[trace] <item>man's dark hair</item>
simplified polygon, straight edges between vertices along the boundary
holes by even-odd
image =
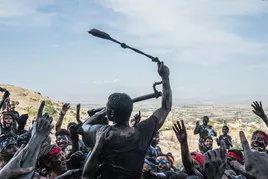
[[[229,127],[227,126],[223,126],[222,129],[225,128],[229,131]]]
[[[133,102],[132,100],[127,94],[123,93],[114,93],[109,96],[107,106],[107,112],[109,120],[113,121],[117,123],[123,123],[129,120],[131,114],[133,109]]]
[[[66,135],[68,137],[72,136],[71,135],[69,131],[65,129],[62,129],[58,130],[55,134],[55,136],[64,135]]]
[[[204,116],[203,119],[203,120],[208,119],[209,121],[209,117],[208,116]]]
[[[212,140],[213,142],[213,138],[211,136],[207,136],[202,140],[205,141],[208,139]]]

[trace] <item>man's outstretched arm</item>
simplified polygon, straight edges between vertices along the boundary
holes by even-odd
[[[103,110],[88,118],[87,120],[82,126],[83,133],[85,138],[92,140],[93,143],[95,143],[95,139],[96,135],[98,129],[105,125],[108,125],[108,122],[106,118],[105,120],[106,110],[105,108],[104,110]]]
[[[61,129],[62,123],[65,115],[70,108],[70,104],[69,103],[65,103],[62,107],[62,109],[60,113],[60,115],[56,123],[56,127],[55,125],[56,131],[57,131]]]
[[[260,101],[259,104],[256,100],[251,106],[252,106],[254,110],[253,111],[256,115],[260,117],[265,123],[268,128],[268,118],[263,109],[262,104]]]
[[[164,123],[166,118],[171,110],[172,106],[172,92],[170,84],[169,75],[169,70],[167,66],[166,67],[162,61],[159,65],[158,63],[158,72],[162,79],[163,84],[162,91],[163,95],[162,96],[162,103],[161,108],[160,108],[154,112],[153,116],[157,117],[158,121],[159,121],[157,129],[158,130],[161,128]]]

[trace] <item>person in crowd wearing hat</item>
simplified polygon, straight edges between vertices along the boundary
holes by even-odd
[[[252,149],[262,152],[267,152],[266,148],[268,143],[268,135],[264,132],[260,130],[256,130],[258,131],[253,132],[251,140],[251,149]]]

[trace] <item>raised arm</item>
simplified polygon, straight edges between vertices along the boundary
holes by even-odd
[[[93,149],[84,166],[82,177],[82,179],[92,179],[94,176],[99,163],[99,156],[101,152],[102,148],[106,141],[110,140],[112,136],[109,132],[111,128],[110,126],[104,126],[99,129],[98,130],[96,137],[96,143]]]
[[[76,109],[76,120],[78,124],[82,124],[82,121],[80,119],[80,109],[81,105],[79,104],[77,104]]]
[[[188,175],[195,175],[199,174],[200,176],[200,174],[195,168],[192,159],[190,155],[189,149],[187,141],[187,133],[183,120],[182,120],[180,125],[180,122],[176,122],[178,123],[173,125],[175,126],[172,127],[174,132],[175,132],[177,138],[181,145],[181,150],[182,162],[185,170]]]
[[[196,124],[196,126],[194,130],[194,135],[196,135],[200,133],[199,128],[200,124],[199,126],[199,121],[197,121]]]
[[[32,132],[32,136],[29,142],[23,149],[16,153],[12,159],[8,163],[1,171],[0,174],[0,179],[3,173],[4,178],[6,178],[6,176],[10,176],[10,178],[14,177],[12,171],[14,170],[18,170],[22,171],[26,168],[29,172],[33,169],[34,169],[38,158],[40,149],[43,142],[48,136],[53,126],[51,123],[52,122],[52,118],[46,113],[47,114],[42,115],[41,109],[43,109],[44,102],[42,102],[41,106],[40,106],[36,122],[34,124]]]
[[[88,118],[86,122],[82,125],[83,135],[83,140],[87,140],[91,140],[94,144],[95,142],[95,141],[97,130],[103,126],[108,125],[108,121],[109,120],[105,119],[106,112],[106,108],[101,111]],[[86,145],[86,142],[84,141],[85,143]]]
[[[63,120],[65,115],[70,108],[70,104],[69,103],[65,103],[62,107],[62,109],[60,113],[60,115],[56,123],[56,131],[60,130],[62,125]]]
[[[268,128],[268,118],[263,109],[262,104],[260,101],[259,104],[256,100],[251,106],[252,106],[254,110],[253,111],[256,115],[260,117],[265,123]]]
[[[162,79],[163,85],[162,93],[163,93],[162,97],[162,101],[161,108],[155,111],[153,115],[158,118],[159,123],[158,128],[155,130],[159,130],[162,126],[164,123],[166,118],[171,110],[172,106],[172,91],[170,85],[169,74],[169,70],[167,66],[165,66],[163,62],[162,62],[158,64],[158,72]]]
[[[1,110],[6,100],[9,96],[10,95],[9,91],[5,90],[4,94],[3,94],[1,103],[0,104],[0,110]]]

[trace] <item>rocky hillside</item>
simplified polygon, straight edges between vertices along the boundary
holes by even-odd
[[[29,118],[28,123],[29,125],[36,115],[39,106],[42,100],[46,100],[46,104],[43,112],[47,112],[54,117],[53,123],[54,122],[55,123],[61,110],[63,103],[54,101],[48,98],[43,96],[38,92],[36,92],[19,87],[10,85],[0,85],[0,87],[7,89],[10,93],[10,99],[16,103],[16,110],[21,114],[29,114]],[[71,108],[67,113],[64,119],[63,126],[67,126],[68,122],[75,121],[76,112],[75,110],[75,106],[71,106]],[[81,116],[86,116],[86,109],[81,107]]]

